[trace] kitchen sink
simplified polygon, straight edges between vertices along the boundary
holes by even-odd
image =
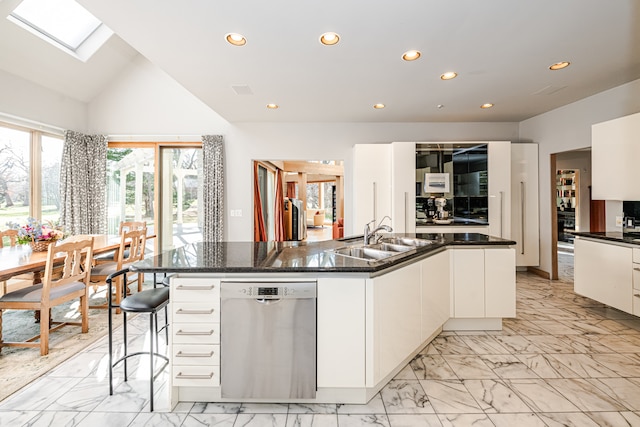
[[[385,238],[381,241],[384,243],[391,244],[398,246],[402,245],[406,247],[406,246],[410,247],[426,246],[435,243],[431,240],[419,238],[401,237],[395,237],[393,238]]]
[[[370,261],[379,260],[385,259],[394,255],[394,252],[370,247],[366,246],[347,246],[349,247],[344,247],[333,249],[332,252],[338,255]]]

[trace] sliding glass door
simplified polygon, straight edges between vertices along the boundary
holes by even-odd
[[[120,221],[145,221],[150,234],[157,236],[147,244],[147,255],[153,253],[153,249],[166,250],[201,240],[202,213],[198,208],[202,195],[202,150],[199,143],[110,142],[108,151],[107,180],[108,234],[118,234]]]

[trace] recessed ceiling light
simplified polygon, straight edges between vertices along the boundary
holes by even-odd
[[[320,42],[324,45],[334,45],[338,43],[340,39],[340,36],[336,33],[332,32],[328,32],[323,34],[320,36]]]
[[[406,61],[412,61],[418,59],[421,55],[421,53],[417,50],[409,50],[402,55],[402,59]]]
[[[558,70],[563,69],[569,66],[570,64],[570,62],[564,61],[562,62],[560,62],[553,64],[550,66],[549,67],[550,70]]]
[[[439,104],[438,103],[437,108],[440,109],[444,108],[444,105],[443,104]]]
[[[235,46],[242,46],[246,44],[246,38],[240,34],[234,33],[229,33],[225,35],[225,37],[226,41],[231,44]]]
[[[457,77],[457,74],[458,73],[450,71],[452,72],[446,72],[439,77],[443,80],[449,80],[454,78]]]
[[[492,107],[495,105],[492,103],[485,103],[480,106],[480,108],[485,109],[487,109]]]
[[[374,109],[381,109],[385,108],[385,104],[379,103],[375,104],[373,106]]]
[[[276,104],[271,103],[266,105],[266,107],[269,109],[277,109],[280,107]]]

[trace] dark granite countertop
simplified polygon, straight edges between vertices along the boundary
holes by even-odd
[[[394,233],[385,236],[396,237],[414,237],[431,240],[435,242],[383,260],[373,262],[337,255],[329,250],[337,248],[361,243],[363,237],[357,237],[319,242],[199,242],[183,246],[133,264],[132,270],[150,273],[169,273],[178,272],[201,273],[268,273],[285,272],[308,273],[312,272],[373,273],[387,269],[409,260],[452,245],[476,246],[499,245],[515,245],[517,242],[477,233],[451,233],[443,234],[427,233],[405,234]]]
[[[640,246],[640,235],[626,234],[621,233],[623,232],[571,232],[572,235],[577,236],[595,239],[620,243],[625,243]]]

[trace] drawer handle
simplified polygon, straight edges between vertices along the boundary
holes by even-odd
[[[213,373],[197,375],[190,375],[182,374],[182,372],[179,372],[176,376],[176,378],[187,379],[210,379],[213,377]]]
[[[176,314],[211,314],[215,311],[214,310],[213,308],[208,310],[201,310],[195,309],[196,310],[183,309],[181,308],[176,311]]]
[[[198,331],[186,332],[182,330],[178,330],[176,333],[176,335],[212,335],[214,332],[214,330],[204,331]]]
[[[632,296],[636,297],[640,298],[640,294],[637,293]]]
[[[189,285],[179,285],[178,284],[177,289],[182,290],[210,290],[214,289],[214,285],[205,286]]]
[[[638,271],[640,271],[640,268],[638,267],[634,267],[633,270]]]
[[[181,351],[179,351],[176,355],[176,357],[209,357],[213,356],[214,352],[212,351],[211,350],[208,354],[206,353],[184,353]]]

